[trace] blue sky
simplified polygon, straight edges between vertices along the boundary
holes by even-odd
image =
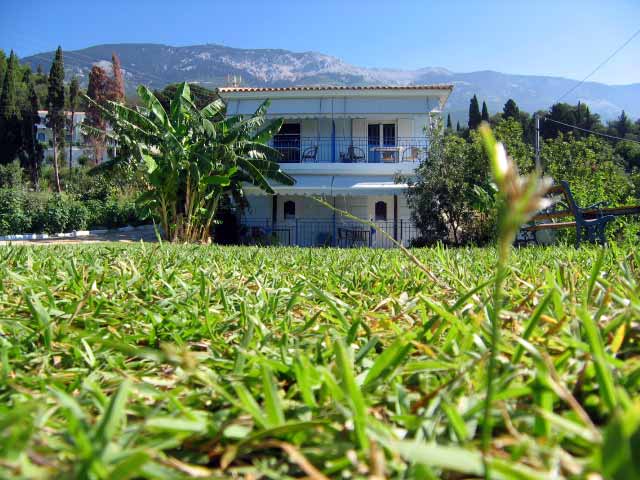
[[[333,55],[360,66],[410,69],[431,66],[444,67],[457,72],[493,70],[511,73],[550,75],[582,79],[640,27],[640,0],[488,0],[484,1],[440,0],[374,0],[362,1],[336,0],[268,1],[246,0],[227,1],[163,0],[0,0],[0,49],[14,49],[21,56],[54,49],[60,43],[64,49],[76,49],[100,43],[140,42],[179,45],[214,43],[246,48],[281,48],[299,51],[317,51]],[[640,35],[590,80],[613,84],[640,83],[640,40]]]

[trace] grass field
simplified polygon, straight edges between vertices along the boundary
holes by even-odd
[[[408,478],[473,478],[483,475],[486,461],[493,478],[582,478],[594,472],[603,478],[628,479],[640,474],[640,433],[639,258],[636,245],[609,249],[529,248],[515,251],[505,285],[505,301],[490,416],[493,434],[487,456],[483,458],[480,437],[484,418],[495,252],[491,249],[425,249],[414,252],[431,273],[422,271],[399,251],[149,245],[0,247],[0,478],[274,478]]]

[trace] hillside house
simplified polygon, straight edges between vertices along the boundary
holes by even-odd
[[[245,190],[250,207],[242,213],[241,222],[244,227],[245,240],[265,236],[277,239],[280,244],[306,246],[356,246],[389,247],[391,242],[374,229],[345,217],[318,203],[311,197],[318,196],[339,209],[347,211],[354,216],[374,222],[379,229],[406,245],[417,233],[411,222],[405,195],[407,184],[395,181],[401,176],[409,177],[426,157],[427,138],[424,130],[432,115],[440,113],[453,89],[452,85],[419,85],[413,86],[364,86],[360,87],[312,86],[275,88],[229,87],[218,89],[219,94],[227,104],[228,115],[252,114],[265,99],[270,99],[269,118],[284,118],[285,123],[270,144],[282,153],[282,170],[297,179],[294,186],[273,185],[276,195],[267,195],[256,187],[247,186]]]

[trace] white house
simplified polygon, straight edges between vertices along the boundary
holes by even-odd
[[[94,154],[93,148],[88,144],[82,132],[82,125],[86,117],[86,113],[81,111],[74,112],[73,119],[73,128],[69,129],[72,115],[70,111],[65,111],[66,124],[65,131],[65,142],[66,146],[63,153],[66,162],[69,162],[69,144],[71,144],[72,160],[73,164],[77,166],[80,158],[83,157],[93,158]],[[38,110],[39,122],[36,126],[36,140],[45,146],[45,158],[52,157],[53,153],[52,143],[53,139],[52,129],[47,125],[48,110]],[[105,149],[101,161],[108,159],[108,154]]]
[[[276,88],[228,87],[218,89],[219,94],[226,103],[228,115],[253,113],[266,98],[271,100],[268,117],[285,119],[283,127],[272,141],[272,146],[282,152],[282,170],[297,179],[294,186],[273,185],[276,195],[270,196],[253,187],[247,187],[245,191],[250,206],[242,213],[245,241],[268,236],[283,244],[314,246],[327,245],[388,247],[392,243],[375,229],[339,214],[311,198],[320,197],[330,204],[359,218],[375,222],[378,228],[406,245],[416,234],[406,202],[406,184],[397,182],[398,176],[410,176],[426,155],[427,140],[424,130],[432,115],[440,114],[454,86],[441,84],[413,86],[309,86]]]

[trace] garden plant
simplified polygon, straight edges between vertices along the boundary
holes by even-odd
[[[199,110],[192,100],[189,85],[185,82],[178,86],[170,103],[169,111],[165,110],[157,96],[142,84],[137,90],[142,106],[133,109],[108,99],[101,106],[86,96],[85,100],[101,111],[112,127],[112,131],[96,132],[95,128],[84,126],[87,133],[101,134],[111,139],[123,152],[113,162],[137,162],[145,165],[146,189],[139,198],[139,203],[153,211],[158,217],[164,236],[171,241],[194,242],[205,242],[209,240],[211,227],[220,202],[224,195],[241,193],[242,182],[252,183],[273,194],[269,179],[289,185],[295,181],[281,170],[278,162],[282,154],[267,145],[267,141],[281,128],[282,120],[266,121],[268,102],[264,102],[253,115],[246,118],[240,115],[227,116],[225,103],[218,98]]]

